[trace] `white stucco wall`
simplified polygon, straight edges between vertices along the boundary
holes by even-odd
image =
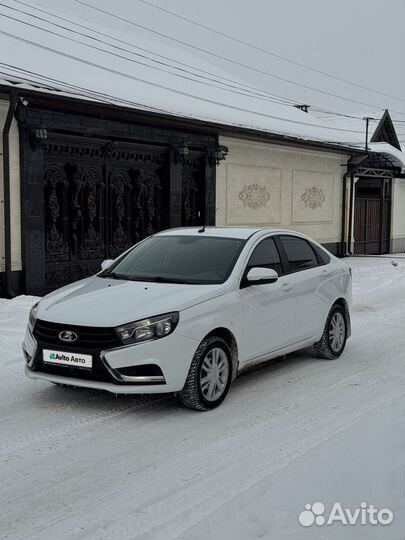
[[[309,235],[322,243],[331,243],[340,242],[341,228],[342,178],[348,158],[347,154],[297,148],[288,146],[223,137],[218,142],[228,147],[229,153],[226,160],[221,163],[217,170],[217,200],[216,225],[263,226],[296,230]]]
[[[391,250],[394,252],[405,252],[405,179],[394,179],[392,187],[392,203],[391,226],[391,237],[392,241]]]
[[[12,271],[18,271],[22,269],[21,260],[21,222],[20,199],[20,165],[19,146],[18,127],[17,122],[13,120],[10,131],[10,177],[11,183],[10,188],[11,194],[11,231]],[[3,145],[2,136],[0,136],[0,147],[1,151],[0,168],[0,272],[5,271],[4,229],[4,183],[3,160]],[[9,101],[0,99],[0,133],[3,134],[3,129],[9,106]]]

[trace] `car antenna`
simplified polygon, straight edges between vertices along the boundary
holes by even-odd
[[[204,224],[199,230],[198,228],[198,233],[204,233],[205,231],[206,225]]]

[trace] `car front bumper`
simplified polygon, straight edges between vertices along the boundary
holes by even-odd
[[[93,371],[61,366],[51,366],[42,362],[42,348],[49,348],[59,350],[57,346],[38,342],[27,327],[23,346],[23,350],[26,362],[25,373],[29,378],[44,380],[55,383],[105,390],[117,394],[140,394],[173,392],[180,391],[184,386],[191,362],[198,345],[198,341],[182,336],[176,332],[164,338],[134,345],[119,347],[107,350],[81,350],[63,345],[59,347],[60,351],[93,354]],[[161,370],[161,375],[135,376],[124,375],[118,370],[125,368],[141,367],[147,365],[155,365]]]

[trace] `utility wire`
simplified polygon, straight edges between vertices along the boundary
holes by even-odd
[[[319,124],[315,124],[308,122],[302,122],[243,108],[220,102],[200,96],[196,96],[187,92],[173,89],[164,85],[147,81],[139,77],[132,76],[127,73],[86,60],[65,52],[56,50],[52,48],[4,31],[0,29],[0,34],[21,42],[28,44],[32,46],[77,62],[117,75],[121,76],[127,79],[139,82],[177,94],[196,99],[203,102],[221,106],[229,109],[238,111],[285,122],[289,124],[308,126],[331,130],[340,132],[363,133],[362,131],[328,127]],[[162,109],[161,112],[169,112]]]
[[[76,85],[64,82],[60,80],[21,68],[4,62],[0,62],[0,66],[4,66],[15,71],[17,75],[8,72],[0,71],[0,75],[4,75],[6,79],[10,79],[18,78],[20,84],[23,81],[32,85],[42,85],[42,89],[60,92],[66,94],[70,94],[74,97],[87,97],[93,100],[95,99],[99,102],[110,104],[122,105],[124,104],[130,107],[143,107],[144,110],[161,113],[168,113],[168,111],[152,107],[146,107],[138,103],[122,98],[105,93],[95,91]],[[64,89],[52,87],[43,88],[44,80],[47,85],[60,85]],[[344,144],[355,146],[363,143],[348,142]],[[29,78],[22,79],[21,72],[28,74]],[[405,133],[398,132],[398,135],[402,137]],[[405,142],[399,139],[400,144]],[[336,144],[333,140],[328,142]],[[17,84],[15,80],[10,82]],[[36,80],[31,79],[33,75]]]
[[[194,70],[193,75],[200,77],[234,88],[245,90],[254,95],[258,95],[272,99],[277,103],[295,106],[297,101],[265,91],[236,80],[227,78],[221,75],[216,74],[191,65],[154,52],[138,46],[105,33],[60,16],[43,9],[38,8],[20,0],[12,0],[15,2],[36,10],[57,19],[62,20],[77,27],[83,28],[91,32],[124,44],[131,47],[153,55]],[[9,6],[2,3],[0,5],[9,9],[39,20],[46,23],[60,28],[69,32],[77,34],[111,47],[165,66],[185,72],[190,73],[188,70],[181,69],[176,65],[171,65],[157,60],[146,55],[141,54],[102,40],[88,34],[80,32],[26,11]],[[204,77],[195,71],[211,76],[214,78]],[[228,85],[224,82],[233,83]],[[273,99],[277,97],[280,101]]]
[[[50,16],[86,29],[92,32],[117,41],[146,52],[165,59],[200,71],[212,75],[214,79],[207,78],[205,79],[223,84],[222,79],[226,81],[237,83],[236,85],[224,85],[237,89],[243,90],[244,92],[239,92],[241,95],[267,97],[268,101],[284,105],[296,107],[299,100],[293,100],[285,98],[276,94],[272,94],[252,86],[246,85],[237,81],[223,77],[187,64],[134,45],[129,42],[118,39],[111,35],[100,32],[89,27],[39,8],[35,8],[36,10],[44,13]],[[31,13],[0,3],[3,6],[11,10],[18,12],[73,33],[81,35],[88,38],[112,47],[163,65],[175,69],[180,69],[175,66],[158,61],[145,55],[140,54],[101,40],[89,35],[72,29]],[[360,119],[364,119],[361,117],[341,113],[324,109],[311,105],[311,109],[316,112],[321,112],[337,116]],[[34,9],[33,6],[21,0],[13,0],[13,1]],[[51,32],[50,30],[34,26],[41,30]],[[30,24],[18,19],[14,19],[25,24]],[[78,43],[91,47],[91,45],[80,42]],[[190,73],[195,76],[200,77],[198,73]],[[110,52],[102,49],[103,52]],[[189,70],[179,70],[189,72]],[[280,98],[280,101],[275,98]]]
[[[132,107],[138,107],[139,109],[162,113],[171,114],[160,108],[149,106],[105,93],[88,89],[83,87],[68,83],[34,72],[15,66],[6,63],[0,62],[0,66],[4,66],[15,71],[15,73],[5,72],[0,72],[8,81],[16,85],[23,82],[34,86],[38,86],[43,90],[49,90],[56,93],[70,94],[74,97],[88,97],[107,104],[115,103],[119,105],[126,104]],[[30,78],[21,76],[21,72],[28,74]],[[56,84],[61,86],[58,88],[51,86]],[[40,80],[34,80],[32,76]],[[44,80],[47,86],[44,88]]]
[[[111,55],[148,67],[162,71],[172,74],[171,72],[154,66],[150,66],[142,62],[136,61],[132,59],[106,50],[102,48],[91,45],[79,40],[71,39],[73,41],[78,43]],[[5,14],[0,13],[0,16],[4,17],[40,30],[51,34],[60,37],[64,37],[66,36],[61,36],[57,33],[51,30],[42,28],[38,26]],[[209,86],[212,86],[223,89],[220,87],[196,80],[190,77],[181,76],[177,74],[173,74],[174,75],[183,78]],[[137,79],[143,82],[147,82],[148,84],[152,84],[174,91],[178,92],[170,88],[146,81],[143,79]],[[219,103],[212,100],[208,100],[204,98],[199,97],[197,98],[214,103]],[[232,90],[233,93],[241,94],[246,96],[247,94],[240,92]],[[262,99],[266,100],[266,98],[262,98],[257,96],[247,96],[249,97],[253,97],[256,99]],[[187,96],[197,97],[187,93],[183,93],[183,95],[189,95]],[[51,49],[47,46],[47,50],[57,51],[55,49]],[[310,125],[306,122],[300,123],[304,125]],[[82,61],[82,59],[78,59],[78,57],[75,57],[77,60]],[[16,39],[19,36],[11,36]],[[255,111],[247,111],[249,112],[256,113]],[[59,51],[57,52],[61,54],[65,54]],[[318,125],[316,127],[322,127],[324,126]],[[347,131],[355,131],[351,130],[344,130]],[[279,120],[283,118],[278,117]],[[33,44],[39,46],[39,45],[40,44]],[[334,129],[340,129],[338,128],[331,128]],[[245,110],[240,108],[239,110]]]
[[[389,98],[403,102],[405,102],[405,99],[373,89],[369,87],[360,84],[334,75],[293,60],[258,46],[225,33],[181,15],[180,14],[157,5],[147,0],[137,0],[140,2],[161,11],[201,28],[230,40],[266,54],[297,66],[339,81]]]
[[[210,51],[183,41],[163,33],[117,15],[111,12],[100,8],[81,0],[73,0],[77,3],[88,7],[96,11],[136,27],[173,41],[204,53],[214,57],[250,70],[303,88],[339,99],[373,108],[382,108],[375,105],[355,100],[335,94],[297,82],[248,65]],[[405,115],[405,114],[398,111],[394,111],[398,114]]]
[[[316,111],[324,112],[336,116],[342,116],[350,118],[363,119],[361,118],[353,115],[349,115],[335,112],[324,109],[313,107],[313,110]],[[15,20],[24,24],[28,24],[29,26],[33,26],[38,29],[44,31],[49,32],[55,35],[59,36],[60,35],[56,33],[44,28],[36,26],[21,20],[11,17],[11,19]],[[71,31],[71,29],[65,27],[52,22],[42,18],[39,18],[43,21],[50,24],[54,24],[59,27],[65,30]],[[27,15],[32,16],[36,18],[40,17],[36,17],[31,14],[17,9],[17,10],[1,3],[0,4],[1,5],[12,10],[21,12]],[[103,49],[98,48],[96,49],[111,54],[115,54],[110,52]],[[78,43],[91,47],[89,44],[78,41]],[[134,61],[134,60],[123,57],[125,59],[130,61]],[[113,96],[109,96],[109,100],[114,99]],[[379,121],[379,119],[369,118],[372,120]],[[92,37],[85,34],[80,34],[85,36],[86,37]],[[59,84],[67,84],[60,81],[58,81]],[[80,87],[78,87],[81,91],[86,90]],[[147,66],[148,67],[155,67],[153,66],[149,66],[146,64],[142,64]],[[74,24],[70,21],[66,19],[69,23]],[[348,131],[353,131],[354,133],[354,130],[345,130]],[[3,16],[8,17],[8,16],[3,14]],[[321,127],[328,127],[326,126],[318,126]],[[52,14],[48,12],[51,16],[53,16]],[[97,41],[101,41],[103,44],[104,42],[100,40]],[[97,93],[93,93],[94,96]],[[244,95],[248,95],[246,94],[241,94]],[[92,31],[90,28],[88,29]],[[171,67],[173,66],[169,66],[167,67]],[[240,93],[242,92],[238,92],[236,93]],[[285,103],[281,103],[279,104],[283,104]],[[333,129],[337,129],[339,128],[335,128]],[[133,102],[130,103],[133,104]],[[61,36],[64,37],[66,36]],[[195,79],[190,79],[193,80]]]
[[[173,71],[159,67],[125,56],[85,42],[77,39],[61,35],[60,33],[53,31],[3,13],[0,13],[0,17],[6,18],[55,36],[64,38],[79,44],[90,48],[125,60],[148,68],[170,74],[177,77],[204,85],[252,98],[264,101],[269,101],[277,103],[281,105],[287,105],[285,104],[265,96],[255,95],[248,91],[232,89],[200,80],[188,75],[175,73]],[[201,77],[200,75],[181,70],[187,73]],[[163,64],[170,68],[173,66],[159,62],[159,64]],[[0,6],[5,6],[1,2]],[[222,85],[221,81],[217,81]]]

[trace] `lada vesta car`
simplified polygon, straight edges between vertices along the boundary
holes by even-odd
[[[224,400],[235,377],[248,366],[310,346],[322,357],[331,360],[341,356],[350,333],[351,276],[350,267],[307,236],[292,231],[252,228],[234,228],[205,227],[170,229],[146,238],[113,261],[104,261],[101,272],[48,294],[32,307],[23,345],[27,376],[63,385],[92,388],[127,394],[176,393],[185,406],[198,410],[213,409]]]

